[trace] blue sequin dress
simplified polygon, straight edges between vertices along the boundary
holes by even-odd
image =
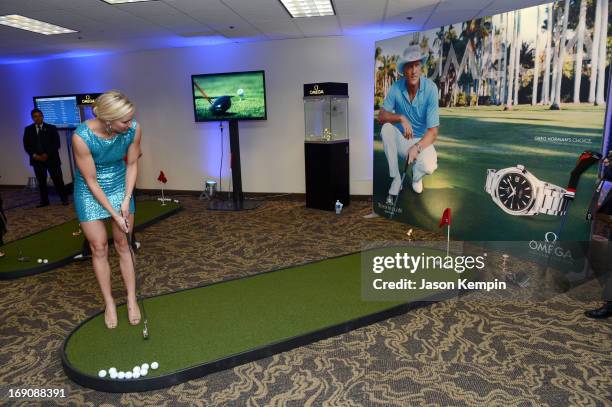
[[[137,121],[132,121],[130,128],[125,132],[108,139],[101,138],[92,131],[85,122],[81,123],[74,132],[87,144],[95,164],[98,183],[113,207],[118,213],[125,195],[126,181],[125,177],[126,171],[126,164],[124,160],[130,145],[134,139],[137,125]],[[111,217],[110,213],[101,205],[91,192],[78,168],[75,172],[74,189],[74,203],[79,221],[84,222],[107,218]],[[130,212],[135,213],[133,197],[130,202]]]

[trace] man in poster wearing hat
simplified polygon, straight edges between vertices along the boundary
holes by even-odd
[[[389,165],[389,176],[393,179],[388,193],[387,204],[393,204],[394,198],[399,194],[401,187],[401,176],[398,166],[398,157],[413,163],[412,184],[412,189],[419,194],[423,191],[423,177],[433,173],[437,167],[437,156],[434,146],[438,133],[439,120],[438,99],[438,89],[434,82],[422,75],[422,68],[427,59],[427,53],[418,45],[410,45],[404,52],[397,65],[398,72],[404,75],[391,86],[380,110],[378,118],[382,125],[381,136],[383,141],[385,154]]]

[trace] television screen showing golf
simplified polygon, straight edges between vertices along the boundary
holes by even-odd
[[[265,75],[264,71],[207,74],[192,75],[192,86],[194,106],[195,121],[199,122],[206,121],[247,120],[266,120]]]

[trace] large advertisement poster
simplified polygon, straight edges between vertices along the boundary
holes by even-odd
[[[564,0],[454,24],[377,42],[375,58],[374,165],[373,207],[379,215],[431,230],[436,229],[446,207],[453,211],[452,237],[458,240],[513,241],[552,240],[566,213],[567,219],[561,240],[583,241],[588,239],[590,225],[585,216],[597,177],[596,165],[581,176],[575,199],[568,211],[563,198],[571,172],[583,151],[601,152],[606,104],[611,42],[609,35],[608,2],[600,0]],[[405,166],[407,156],[413,162]]]

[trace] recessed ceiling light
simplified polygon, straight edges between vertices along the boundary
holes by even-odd
[[[293,18],[310,17],[321,16],[336,15],[331,0],[279,0],[288,12]]]
[[[109,4],[114,4],[133,3],[137,2],[154,1],[158,1],[156,0],[101,0]]]
[[[18,15],[5,15],[0,17],[0,24],[20,29],[47,35],[64,34],[77,32],[77,31],[41,21]]]

